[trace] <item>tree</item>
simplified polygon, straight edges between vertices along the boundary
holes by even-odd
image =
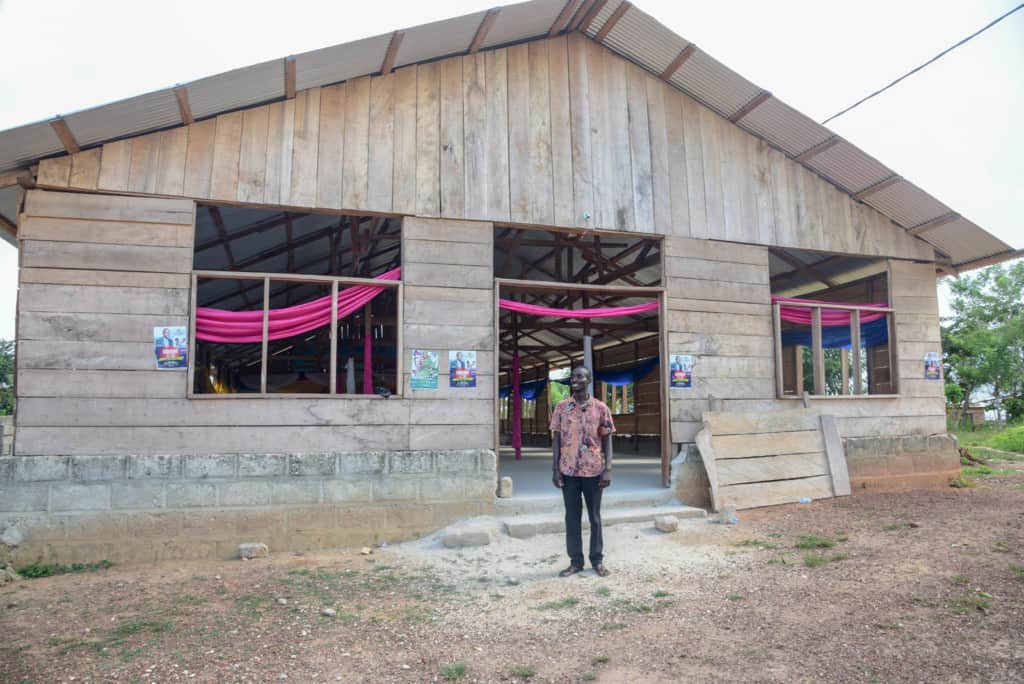
[[[1013,263],[991,266],[973,275],[949,281],[952,296],[951,307],[955,315],[942,324],[942,341],[947,379],[963,388],[963,408],[968,407],[974,393],[983,389],[989,392],[1000,407],[1006,399],[1024,395],[1024,259]]]
[[[15,344],[14,341],[0,339],[0,415],[10,415],[13,411],[14,402],[13,395],[14,353]]]

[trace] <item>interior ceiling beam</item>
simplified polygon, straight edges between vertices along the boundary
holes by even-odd
[[[395,31],[392,35],[385,53],[380,70],[380,74],[388,74],[393,70],[398,54],[400,46],[405,34],[405,31]]]
[[[962,218],[959,213],[952,211],[912,227],[908,228],[907,232],[912,235],[919,236],[937,228]]]
[[[892,175],[857,192],[850,196],[857,201],[862,201],[866,198],[876,193],[886,189],[895,184],[903,180],[903,178],[897,174]]]
[[[251,234],[265,231],[282,225],[289,224],[291,219],[289,214],[286,212],[283,214],[276,214],[266,219],[251,224],[239,230],[227,233],[225,237],[220,237],[203,242],[196,246],[195,251],[200,252],[217,246],[223,243],[225,239],[230,241],[244,237]]]
[[[839,286],[837,282],[822,273],[812,266],[810,266],[791,256],[781,249],[769,249],[769,252],[799,271],[804,272],[815,280],[824,284],[830,288],[835,288]]]
[[[732,123],[737,123],[742,119],[748,115],[758,107],[773,96],[769,91],[763,90],[756,95],[739,109],[736,113],[732,115],[729,119]]]
[[[194,119],[191,108],[187,90],[185,86],[179,84],[173,90],[177,103],[182,124],[187,125],[194,123]]]
[[[285,82],[285,99],[294,99],[296,96],[296,61],[294,56],[289,56],[284,59],[283,63]]]
[[[74,136],[63,117],[59,116],[50,121],[51,127],[65,149],[70,154],[75,154],[81,151],[80,147]]]
[[[632,6],[632,3],[627,0],[623,2],[616,8],[612,14],[604,23],[594,37],[594,40],[600,43],[607,37],[610,32]]]
[[[551,26],[547,34],[550,37],[554,37],[564,30],[573,16],[573,10],[576,4],[577,0],[567,0],[562,10]]]
[[[814,157],[830,149],[843,141],[838,135],[833,135],[825,140],[812,146],[794,157],[794,160],[800,163],[806,163]]]
[[[698,48],[693,42],[684,47],[677,56],[666,68],[660,75],[660,79],[667,81],[672,77],[685,62],[691,58]]]
[[[500,7],[488,9],[476,31],[467,51],[468,54],[474,54],[480,50],[488,34],[492,28],[501,10]]]
[[[223,245],[224,251],[232,271],[241,270],[237,267],[231,246],[230,240],[225,239],[227,233],[223,218],[218,207],[214,206],[208,206],[207,208],[218,234],[223,241]],[[236,280],[235,282],[240,296],[241,296],[246,306],[250,306],[251,302],[242,281]]]

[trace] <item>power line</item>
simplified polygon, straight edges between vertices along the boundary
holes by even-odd
[[[969,35],[922,64],[878,90],[857,101],[853,104],[823,121],[823,125],[852,110],[867,101],[886,91],[905,79],[929,65],[997,24],[1016,12],[1024,8],[1023,2],[997,18],[977,31]]]

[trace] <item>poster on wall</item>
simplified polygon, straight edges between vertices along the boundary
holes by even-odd
[[[449,386],[456,388],[472,388],[476,387],[476,351],[449,351]]]
[[[411,354],[411,389],[438,389],[439,352],[414,349]]]
[[[941,364],[938,352],[927,352],[924,358],[924,378],[930,380],[941,380]]]
[[[693,361],[692,356],[680,354],[673,354],[670,359],[670,388],[692,388],[692,369]]]
[[[154,349],[156,368],[160,370],[187,370],[188,338],[185,326],[160,326],[153,328]]]

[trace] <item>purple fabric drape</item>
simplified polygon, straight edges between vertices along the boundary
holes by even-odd
[[[806,307],[781,305],[780,310],[781,320],[788,322],[805,325],[811,325],[813,308]],[[851,315],[850,311],[834,309],[821,309],[821,327],[849,326]],[[861,306],[885,308],[889,305],[883,303],[859,304],[850,304],[798,298],[772,297],[772,302],[794,302],[848,306]],[[883,312],[870,313],[861,309],[860,320],[862,324],[872,322],[884,318],[887,314]]]
[[[506,299],[499,299],[500,308],[536,316],[560,317],[565,318],[601,318],[633,315],[657,310],[659,305],[657,301],[631,306],[581,309],[564,309],[533,305]]]
[[[263,311],[230,311],[199,306],[196,311],[196,338],[205,341],[227,343],[250,343],[262,341]],[[331,297],[328,295],[307,303],[280,309],[271,309],[268,313],[268,340],[284,339],[302,334],[331,323]],[[339,292],[337,319],[341,319],[359,310],[384,290],[384,286],[356,285]],[[401,276],[400,267],[375,277],[379,280],[395,280]]]
[[[522,402],[520,384],[520,361],[518,352],[514,352],[512,359],[512,408],[511,412],[512,426],[512,445],[514,449],[516,459],[521,461],[522,455],[522,429],[521,420]]]

